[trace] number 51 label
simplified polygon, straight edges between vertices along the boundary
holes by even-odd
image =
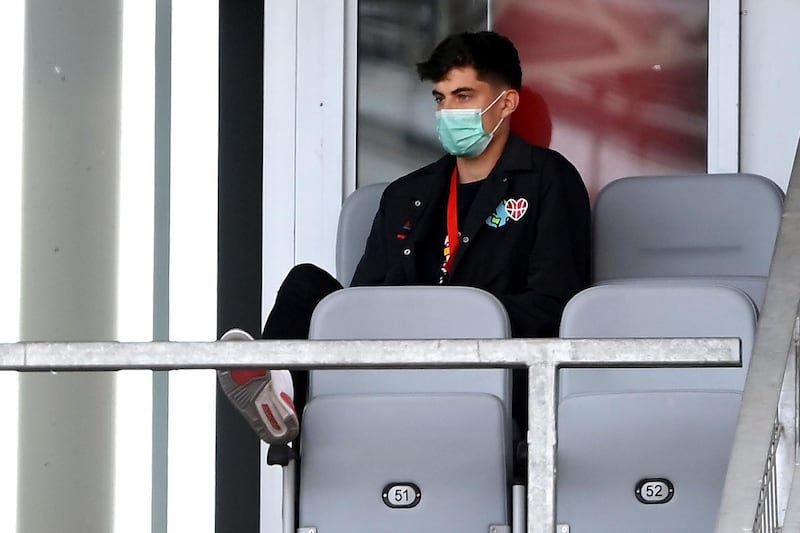
[[[421,499],[421,492],[419,488],[416,484],[408,482],[389,483],[382,491],[382,499],[387,506],[393,508],[411,508],[416,506]]]

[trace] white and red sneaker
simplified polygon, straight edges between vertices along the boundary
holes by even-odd
[[[261,439],[270,444],[283,444],[291,442],[298,436],[299,426],[297,414],[293,402],[294,391],[292,379],[289,370],[242,369],[218,371],[218,379],[223,390],[231,402],[242,414]],[[248,333],[240,329],[235,328],[226,332],[219,340],[226,341],[254,340]]]

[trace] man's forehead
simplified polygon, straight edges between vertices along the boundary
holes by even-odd
[[[444,93],[463,88],[465,89],[480,90],[489,84],[478,79],[477,72],[473,67],[454,67],[448,71],[442,79],[435,83],[434,90]]]

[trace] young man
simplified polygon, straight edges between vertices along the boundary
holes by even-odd
[[[391,183],[385,190],[352,285],[426,285],[445,284],[477,287],[492,293],[506,306],[514,337],[556,336],[563,307],[572,296],[589,284],[589,203],[586,189],[576,169],[558,152],[529,145],[510,132],[510,116],[518,106],[522,75],[517,50],[507,38],[492,32],[456,34],[439,43],[428,60],[416,65],[421,79],[433,81],[438,136],[447,156]],[[264,441],[285,442],[296,438],[299,426],[287,373],[274,371],[219,372],[222,387]],[[293,268],[280,290],[262,338],[307,338],[311,312],[320,299],[341,286],[328,274],[308,264]],[[524,378],[516,382],[515,418],[524,424]]]

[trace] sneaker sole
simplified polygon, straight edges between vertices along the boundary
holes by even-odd
[[[268,371],[261,377],[252,379],[244,384],[239,384],[232,376],[230,370],[218,371],[218,378],[221,386],[231,402],[242,414],[261,439],[271,444],[285,444],[297,437],[299,426],[294,406],[290,397],[284,393],[276,393]]]
[[[297,437],[299,430],[299,423],[292,400],[286,393],[278,393],[274,388],[269,370],[255,371],[243,371],[252,373],[252,376],[245,376],[245,380],[234,378],[233,372],[244,372],[233,370],[218,371],[218,379],[221,387],[231,402],[242,414],[261,439],[271,444],[285,444]],[[226,332],[220,340],[227,341],[252,340],[252,336],[241,330],[236,329]]]

